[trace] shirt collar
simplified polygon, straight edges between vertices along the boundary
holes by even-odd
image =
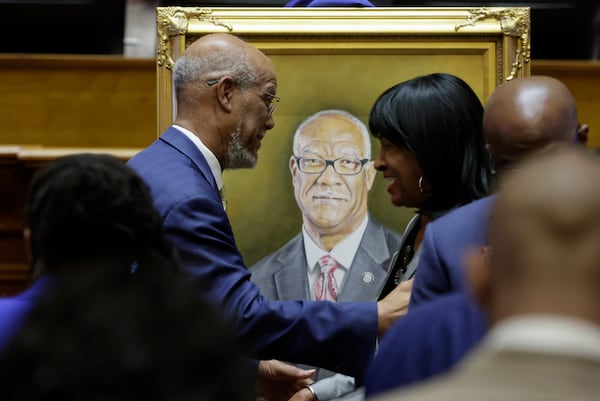
[[[578,319],[554,315],[532,315],[530,316],[520,316],[503,320],[494,326],[487,337],[486,343],[494,348],[502,349],[562,354],[600,359],[600,326]]]
[[[192,141],[204,156],[214,177],[218,189],[220,192],[223,186],[222,176],[222,172],[219,161],[216,157],[203,143],[194,133],[187,129],[178,125],[173,124],[173,127],[181,132]]]
[[[323,256],[329,254],[340,264],[345,268],[349,270],[359,246],[368,223],[368,215],[366,215],[360,225],[351,234],[346,237],[329,252],[328,252],[317,245],[312,239],[303,225],[302,229],[306,258],[309,271],[313,271],[318,261]]]

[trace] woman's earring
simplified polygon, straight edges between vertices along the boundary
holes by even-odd
[[[425,193],[425,191],[423,187],[423,184],[424,176],[421,176],[418,181],[418,187],[421,193]]]

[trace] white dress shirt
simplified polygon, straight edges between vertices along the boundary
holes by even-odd
[[[203,155],[207,161],[208,164],[217,185],[217,189],[221,192],[223,185],[222,176],[222,172],[220,164],[218,160],[215,155],[211,152],[195,134],[185,128],[178,125],[173,124],[172,126],[181,132],[193,142]]]
[[[312,300],[315,300],[314,287],[320,273],[320,268],[318,262],[320,258],[328,254],[338,262],[339,267],[334,271],[334,275],[340,289],[343,287],[344,280],[347,272],[350,268],[360,244],[368,222],[368,216],[366,216],[356,230],[346,237],[329,252],[323,249],[315,243],[309,235],[304,227],[302,228],[307,266],[307,270],[310,296]]]

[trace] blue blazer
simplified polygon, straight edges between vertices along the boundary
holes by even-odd
[[[434,221],[427,226],[424,239],[421,245],[422,249],[413,287],[410,303],[410,308],[444,294],[465,289],[464,260],[465,251],[470,247],[484,246],[487,242],[487,231],[490,209],[495,197],[488,196],[456,209]]]
[[[162,217],[165,234],[178,250],[182,263],[196,281],[207,300],[223,310],[226,316],[232,319],[239,334],[249,346],[253,357],[260,359],[274,358],[324,367],[350,375],[361,377],[367,362],[373,357],[377,334],[377,311],[375,302],[337,304],[329,302],[271,301],[262,296],[256,286],[250,280],[250,275],[236,246],[231,226],[222,204],[213,176],[203,155],[191,141],[174,127],[170,127],[158,140],[127,162],[145,181],[150,187],[155,206]]]
[[[365,376],[365,391],[367,397],[395,388],[418,382],[448,371],[453,365],[464,357],[484,336],[487,329],[487,319],[483,312],[466,294],[461,292],[443,296],[414,308],[405,316],[396,322],[382,340],[377,355],[368,367]]]
[[[43,276],[38,279],[27,289],[23,292],[12,297],[0,298],[0,351],[7,345],[17,332],[31,309],[52,284],[56,280],[49,277]]]

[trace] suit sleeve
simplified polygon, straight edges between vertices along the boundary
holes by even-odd
[[[354,376],[361,376],[366,365],[374,353],[377,331],[377,303],[345,303],[289,301],[270,301],[263,297],[256,286],[250,280],[250,275],[235,244],[230,224],[217,198],[206,195],[195,195],[180,202],[165,214],[164,226],[166,235],[178,249],[181,260],[201,288],[207,300],[223,310],[226,316],[233,320],[239,334],[250,348],[252,356],[259,359],[269,359],[273,358],[319,366]]]
[[[367,398],[394,388],[402,387],[426,380],[448,371],[470,351],[484,336],[486,329],[486,318],[482,311],[462,293],[444,296],[415,308],[413,311],[395,323],[381,342],[377,355],[367,369],[365,375],[365,388]]]
[[[439,255],[436,240],[436,223],[434,222],[427,226],[423,242],[422,243],[422,249],[415,277],[409,308],[413,307],[438,297],[450,291],[448,280],[448,274],[445,266]]]

